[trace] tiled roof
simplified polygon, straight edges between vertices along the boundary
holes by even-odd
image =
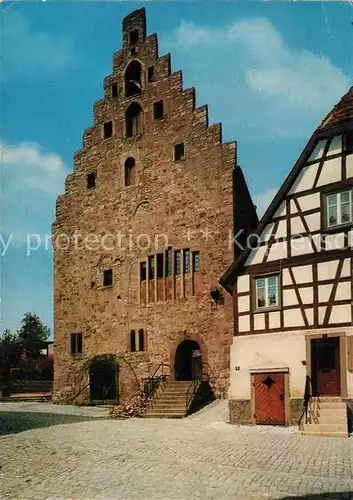
[[[327,127],[340,124],[349,120],[353,120],[353,86],[349,90],[334,107],[322,122],[318,128],[319,131]]]

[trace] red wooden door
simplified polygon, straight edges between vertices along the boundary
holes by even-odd
[[[339,396],[341,392],[340,389],[340,362],[339,337],[332,338],[312,340],[311,360],[312,364],[312,373],[313,391],[315,395],[328,396]]]
[[[255,419],[258,424],[285,424],[284,389],[284,373],[264,373],[262,374],[256,374],[254,383],[255,391]]]

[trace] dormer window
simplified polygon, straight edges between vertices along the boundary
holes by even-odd
[[[139,33],[137,29],[133,29],[135,30],[130,31],[129,35],[129,39],[130,45],[136,45],[134,44],[138,43],[139,37]]]
[[[130,63],[126,69],[125,74],[125,96],[130,97],[141,93],[141,64],[135,60]]]
[[[329,229],[352,223],[353,210],[352,205],[352,190],[340,191],[342,192],[331,193],[327,194],[325,199],[326,205],[326,225],[327,229]]]

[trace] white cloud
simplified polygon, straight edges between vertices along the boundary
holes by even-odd
[[[305,137],[317,126],[332,107],[348,89],[350,85],[349,77],[326,56],[315,54],[305,49],[289,47],[281,33],[265,18],[254,18],[238,21],[217,29],[205,26],[198,26],[191,22],[182,22],[175,32],[172,42],[183,55],[183,60],[198,67],[198,77],[205,83],[204,88],[211,97],[210,102],[212,114],[228,117],[223,122],[229,128],[235,127],[257,135],[261,132],[262,137]]]
[[[55,35],[43,32],[34,32],[24,17],[20,13],[8,8],[3,14],[2,32],[2,70],[5,76],[17,76],[22,73],[36,77],[39,71],[52,70],[56,71],[65,69],[72,64],[74,57],[74,50],[70,39],[62,35]]]
[[[55,202],[56,196],[64,191],[64,182],[68,171],[61,158],[56,154],[44,152],[38,143],[22,143],[15,145],[1,145],[2,181],[1,203],[2,207],[2,233],[7,235],[14,234],[13,243],[22,244],[26,241],[26,234],[37,234],[42,235],[51,233],[51,225],[54,220]]]
[[[273,188],[265,192],[254,196],[254,203],[257,208],[257,213],[260,220],[275,196],[277,194],[278,190],[277,188]]]

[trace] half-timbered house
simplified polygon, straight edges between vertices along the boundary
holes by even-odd
[[[327,116],[311,137],[295,165],[267,210],[253,236],[240,256],[221,278],[222,285],[233,295],[235,333],[231,349],[230,417],[233,422],[248,423],[297,424],[300,420],[306,433],[314,433],[347,435],[346,409],[352,406],[353,396],[352,241],[353,211],[353,86]]]

